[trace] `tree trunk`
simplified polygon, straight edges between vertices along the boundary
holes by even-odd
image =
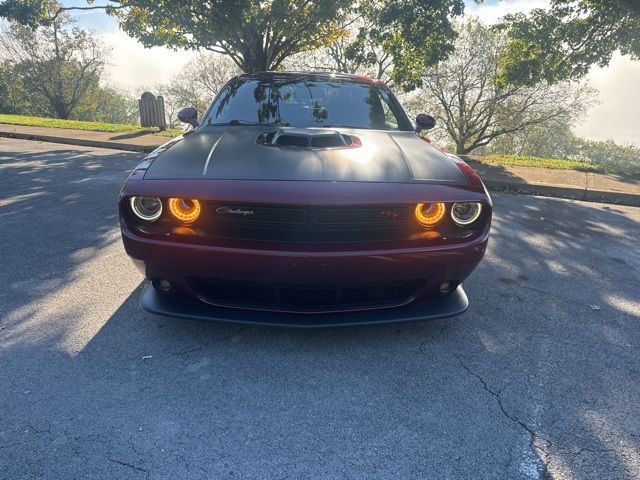
[[[272,70],[273,66],[273,59],[269,54],[269,45],[265,46],[265,42],[262,36],[257,33],[249,45],[244,48],[242,52],[242,59],[243,57],[241,68],[246,73],[253,73]]]
[[[467,155],[477,148],[477,146],[473,145],[469,147],[460,148],[462,149],[457,149],[456,154],[461,155]]]
[[[55,112],[57,118],[64,119],[66,120],[69,119],[71,113],[64,103],[64,102],[59,99],[55,99],[52,103],[52,106]]]
[[[241,67],[244,73],[255,73],[259,72],[268,71],[272,69],[269,63],[262,59],[248,58],[244,57]]]

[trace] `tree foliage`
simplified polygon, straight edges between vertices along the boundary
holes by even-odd
[[[355,4],[349,15],[339,24],[344,34],[326,47],[296,56],[287,63],[307,69],[326,69],[337,72],[365,74],[407,91],[411,90],[422,84],[422,70],[447,58],[453,51],[453,44],[456,34],[451,22],[454,17],[464,14],[464,0],[439,0],[435,1],[413,0],[365,0]]]
[[[453,50],[453,41],[456,35],[450,18],[462,15],[464,11],[464,0],[365,0],[357,3],[356,12],[365,22],[359,28],[356,38],[346,49],[346,57],[364,66],[372,66],[388,63],[393,65],[391,76],[394,83],[402,86],[408,91],[422,84],[422,72],[425,67],[432,66],[448,57]]]
[[[504,85],[497,80],[499,72],[499,62],[503,52],[506,39],[503,34],[494,31],[474,19],[460,26],[460,34],[455,44],[456,52],[451,58],[426,71],[424,78],[424,89],[413,100],[413,109],[427,107],[443,126],[448,136],[454,144],[457,153],[465,154],[505,136],[524,131],[529,128],[544,126],[571,125],[581,118],[594,97],[593,91],[585,85],[566,82],[556,85],[550,85],[544,82],[531,86]]]
[[[17,114],[23,114],[26,110],[24,96],[16,84],[13,73],[13,68],[11,63],[5,60],[5,61],[0,62],[0,113]]]
[[[0,4],[0,18],[1,18],[34,28],[47,21],[47,17],[49,0],[3,0]]]
[[[121,124],[135,124],[139,122],[139,113],[137,99],[127,92],[112,86],[97,86],[86,93],[81,103],[76,108],[73,115],[73,119],[77,120]]]
[[[592,65],[606,66],[616,51],[640,60],[640,0],[551,0],[550,9],[535,9],[529,15],[519,14],[507,16],[503,24],[510,38],[501,61],[501,80],[505,83],[531,85],[543,80],[552,83],[568,79],[575,79],[586,75]]]

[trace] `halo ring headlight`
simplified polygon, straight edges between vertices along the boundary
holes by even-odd
[[[415,216],[417,221],[424,227],[432,227],[441,222],[445,215],[446,209],[445,204],[440,202],[434,203],[417,203],[415,210]]]
[[[482,212],[482,204],[477,202],[466,202],[462,203],[455,203],[451,209],[451,216],[453,221],[460,226],[466,226],[471,224],[478,220]]]
[[[183,224],[190,224],[196,221],[200,215],[201,211],[201,207],[200,202],[196,199],[187,199],[174,197],[168,199],[168,207],[170,212],[174,218]]]
[[[131,210],[136,217],[144,221],[152,222],[158,219],[162,213],[162,201],[157,197],[135,196],[130,198],[129,202]]]

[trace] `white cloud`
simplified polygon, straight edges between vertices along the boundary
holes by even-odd
[[[477,4],[468,5],[464,14],[476,16],[485,23],[494,24],[498,22],[502,17],[506,15],[520,12],[527,13],[536,8],[545,8],[549,6],[551,0],[501,0],[493,4],[475,5]]]
[[[146,48],[136,40],[128,36],[124,32],[117,30],[98,34],[112,50],[109,59],[109,65],[107,69],[108,83],[130,90],[138,90],[141,86],[150,87],[158,83],[168,82],[194,55],[194,51],[174,51],[165,47]]]

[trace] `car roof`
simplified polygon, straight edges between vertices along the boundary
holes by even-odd
[[[248,73],[241,74],[235,78],[243,80],[278,78],[281,79],[301,79],[321,81],[343,81],[357,83],[385,85],[382,81],[376,80],[367,76],[361,75],[320,71],[264,71],[266,72]]]

